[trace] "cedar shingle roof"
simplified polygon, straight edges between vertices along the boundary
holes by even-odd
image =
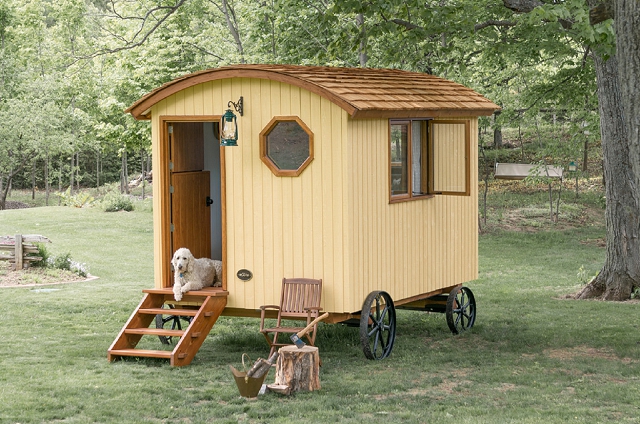
[[[214,80],[233,78],[253,78],[273,80],[301,87],[328,99],[341,107],[353,118],[364,118],[383,117],[388,118],[415,117],[470,116],[489,115],[501,108],[468,87],[431,75],[400,70],[367,68],[314,67],[291,65],[256,65],[236,65],[206,70],[183,76],[165,84],[142,97],[126,110],[137,119],[149,119],[150,108],[159,101],[177,92],[194,85]]]

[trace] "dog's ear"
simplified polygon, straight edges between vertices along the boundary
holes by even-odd
[[[186,268],[189,273],[193,271],[194,264],[195,260],[194,256],[189,252],[186,256],[187,260],[187,263]]]

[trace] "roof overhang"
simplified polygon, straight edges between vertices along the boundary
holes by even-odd
[[[276,81],[303,88],[329,100],[343,109],[354,119],[381,118],[402,118],[474,116],[488,116],[501,108],[470,89],[459,84],[430,75],[389,69],[313,67],[289,65],[237,65],[201,71],[180,77],[161,86],[142,97],[125,111],[138,120],[151,119],[152,106],[172,95],[193,86],[211,81],[236,78],[252,78]]]

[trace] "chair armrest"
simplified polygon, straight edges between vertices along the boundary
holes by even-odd
[[[260,332],[262,332],[264,328],[264,323],[267,309],[280,310],[280,307],[276,305],[262,305],[264,306],[260,306],[261,313],[260,320]]]
[[[306,307],[303,309],[311,311],[316,311],[318,312],[322,310],[324,308],[320,307]]]
[[[274,309],[278,310],[281,308],[277,305],[262,305],[264,306],[260,306],[261,311],[262,310],[269,309]]]
[[[306,310],[308,315],[307,318],[307,323],[310,323],[312,319],[312,315],[315,317],[319,316],[319,312],[324,308],[320,307],[305,307],[304,310]]]

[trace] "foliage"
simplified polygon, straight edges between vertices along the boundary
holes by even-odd
[[[67,253],[56,256],[51,256],[47,259],[46,266],[52,268],[61,270],[70,271],[78,275],[83,277],[87,277],[89,273],[87,265],[83,263],[80,263],[71,259],[71,253],[67,252]]]
[[[51,258],[48,262],[49,266],[57,269],[66,270],[71,270],[71,255],[68,251],[66,254],[62,254]]]
[[[49,251],[44,243],[36,243],[37,249],[38,249],[37,256],[43,259],[39,260],[41,261],[35,262],[33,264],[34,266],[39,267],[47,267],[50,259],[51,255]]]
[[[134,204],[130,197],[121,193],[114,187],[106,193],[101,202],[102,209],[106,212],[131,211],[134,209]]]
[[[76,261],[72,260],[70,251],[59,255],[52,255],[44,243],[37,243],[38,252],[37,256],[41,257],[42,261],[34,262],[34,266],[41,268],[47,268],[73,272],[74,273],[82,277],[87,277],[89,273],[87,265]]]
[[[57,195],[61,200],[61,206],[68,206],[80,208],[87,206],[91,206],[95,199],[89,192],[83,191],[72,194],[70,186],[64,193],[57,193]]]

